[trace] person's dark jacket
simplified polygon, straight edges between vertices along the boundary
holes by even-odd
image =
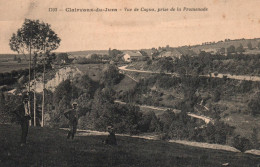
[[[116,133],[113,132],[109,133],[109,134],[106,139],[105,142],[105,144],[112,145],[117,145],[117,141],[115,135],[115,134]]]
[[[77,111],[75,109],[71,109],[67,111],[64,113],[64,115],[69,121],[69,123],[74,125],[75,123],[77,126],[78,120],[77,115]]]
[[[14,113],[16,117],[15,117],[17,122],[19,122],[19,123],[27,119],[28,120],[32,119],[31,118],[30,116],[25,116],[25,111],[24,104],[19,104],[21,105],[18,105],[14,111]]]

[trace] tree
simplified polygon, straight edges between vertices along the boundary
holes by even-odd
[[[47,54],[51,51],[56,49],[59,47],[60,39],[55,32],[51,29],[49,24],[35,20],[25,19],[24,24],[23,22],[22,28],[18,29],[16,34],[13,34],[10,40],[9,44],[11,49],[19,53],[23,53],[25,55],[26,52],[29,53],[30,58],[29,63],[29,83],[28,90],[30,93],[31,69],[31,56],[32,52],[35,53],[43,53],[43,64],[44,68],[43,73],[43,79],[44,87],[43,89],[45,89],[45,84],[44,80],[46,59]],[[43,91],[43,102],[42,104],[44,104],[44,90]],[[44,110],[44,105],[43,105],[42,109],[42,113]],[[42,120],[42,127],[43,125],[43,118]]]
[[[21,57],[17,58],[17,63],[21,63],[21,58],[19,58]]]
[[[260,93],[258,93],[249,101],[248,106],[248,107],[252,115],[255,116],[259,114],[260,114],[260,102],[259,104],[260,97]]]
[[[236,51],[240,53],[244,52],[245,51],[242,44],[241,43],[239,47],[237,47]]]
[[[231,46],[227,48],[227,53],[235,53],[235,48],[232,44]]]
[[[17,61],[17,57],[18,56],[14,55],[13,61]]]
[[[70,103],[72,99],[73,93],[73,86],[70,80],[67,79],[59,84],[55,90],[53,94],[53,102],[55,106],[55,112],[53,112],[51,118],[53,123],[57,123],[61,124],[63,123],[63,119],[62,118],[64,111],[70,107]]]
[[[97,54],[92,54],[91,57],[92,60],[100,60],[101,58],[102,57]]]
[[[249,50],[252,50],[253,49],[252,44],[251,42],[248,42],[247,46]]]
[[[120,82],[119,81],[122,79],[122,75],[119,72],[118,68],[114,65],[108,65],[105,69],[104,67],[103,74],[101,77],[100,83],[101,81],[101,83],[107,86],[111,86],[116,84]]]
[[[60,64],[64,64],[68,62],[69,61],[68,54],[66,53],[61,53],[57,55],[55,60],[56,62],[56,63]]]
[[[44,112],[45,88],[45,72],[46,60],[50,52],[57,49],[59,46],[61,40],[57,35],[51,28],[49,24],[43,22],[39,24],[39,33],[38,35],[40,40],[38,41],[39,43],[39,47],[41,52],[43,52],[43,68],[44,66],[43,75],[43,92],[42,109],[42,126],[44,126]]]
[[[159,120],[162,126],[162,128],[163,132],[167,133],[168,132],[171,125],[174,120],[176,119],[175,116],[174,112],[173,112],[170,110],[165,110],[167,111],[163,112],[163,114],[159,116]]]
[[[167,59],[168,58],[163,58],[159,60],[158,63],[161,67],[160,68],[162,72],[166,71],[167,72],[172,71],[173,67],[174,66],[172,61]]]
[[[213,100],[214,102],[218,102],[220,99],[221,94],[219,90],[215,90],[213,96]]]
[[[238,135],[234,137],[232,142],[232,146],[241,151],[241,152],[245,152],[245,151],[250,149],[252,148],[252,144],[249,139],[248,139],[244,137],[240,137],[242,136]]]
[[[260,50],[260,42],[258,42],[258,47]]]
[[[225,54],[225,49],[226,48],[222,47],[219,52],[221,53],[219,54]]]
[[[18,29],[16,34],[13,34],[9,42],[10,48],[14,51],[26,55],[26,53],[29,53],[29,77],[28,92],[30,92],[30,87],[31,87],[30,83],[31,79],[31,55],[32,51],[37,52],[37,51],[39,48],[39,42],[38,44],[39,39],[38,32],[39,34],[38,24],[39,26],[39,21],[32,21],[28,19],[25,19],[24,23],[22,26],[22,28]],[[30,95],[29,97],[29,107],[30,105]],[[31,113],[30,106],[29,108],[29,113]]]
[[[253,131],[251,135],[251,139],[250,137],[251,141],[251,142],[254,148],[257,149],[260,145],[258,144],[260,144],[258,140],[258,130],[255,126],[253,129]]]
[[[110,51],[109,56],[114,59],[118,56],[118,55],[124,53],[119,50],[115,49],[111,50],[110,48],[110,50],[109,53]]]

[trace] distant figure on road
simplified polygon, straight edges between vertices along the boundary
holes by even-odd
[[[70,136],[73,140],[77,129],[78,120],[78,116],[77,103],[73,102],[75,103],[72,104],[73,108],[69,110],[64,113],[65,117],[69,120],[69,130],[68,134],[67,139],[70,139]]]
[[[27,97],[26,96],[23,100],[23,104],[19,106],[18,107],[15,111],[15,113],[18,117],[21,127],[22,132],[21,137],[21,146],[24,146],[26,144],[26,140],[28,133],[29,121],[31,118],[29,111],[29,102]]]
[[[108,126],[107,129],[107,130],[109,133],[109,134],[104,142],[104,144],[113,145],[117,145],[117,140],[116,139],[114,130],[112,126]]]

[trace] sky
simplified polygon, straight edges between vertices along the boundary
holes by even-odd
[[[203,42],[212,42],[226,39],[253,38],[260,38],[260,12],[259,8],[260,4],[260,0],[86,0],[23,0],[0,0],[0,53],[14,53],[9,46],[9,40],[12,34],[16,33],[17,29],[21,28],[25,18],[32,19],[37,19],[50,24],[52,29],[56,32],[61,39],[60,47],[56,51],[60,52],[90,50],[108,50],[109,48],[124,49],[139,49],[156,47],[169,45],[173,47],[185,45],[201,44]],[[157,8],[185,8],[207,8],[207,11],[184,11],[152,12],[136,11],[126,12],[123,8],[139,8],[153,8],[157,10]],[[83,8],[87,9],[92,8],[107,8],[120,9],[123,11],[113,12],[66,12],[65,8]],[[58,12],[49,12],[49,8],[58,8]]]

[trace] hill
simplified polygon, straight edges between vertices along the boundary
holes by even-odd
[[[57,129],[43,128],[37,128],[31,127],[29,131],[28,140],[28,144],[22,148],[18,144],[20,136],[20,127],[13,125],[6,125],[0,124],[0,131],[1,134],[0,139],[0,166],[75,166],[158,166],[185,167],[189,166],[196,167],[209,167],[222,166],[222,164],[227,163],[231,166],[241,167],[244,166],[256,166],[260,163],[259,156],[250,155],[248,154],[206,149],[198,148],[174,143],[170,143],[163,141],[141,139],[123,136],[117,136],[118,144],[117,146],[112,146],[104,145],[101,141],[105,139],[105,136],[76,136],[75,141],[70,141],[66,140],[66,131]]]
[[[197,92],[193,94],[195,103],[202,104],[208,108],[208,111],[198,105],[194,106],[194,113],[207,116],[215,119],[217,115],[223,121],[232,126],[236,127],[235,132],[242,136],[247,137],[253,133],[253,129],[260,126],[259,122],[260,116],[252,114],[252,111],[260,111],[257,109],[252,110],[249,104],[257,97],[255,93],[259,91],[257,86],[260,82],[256,82],[230,79],[226,80],[222,78],[204,79],[201,77],[196,77],[198,84],[194,86],[191,82],[186,83],[184,78],[176,78],[170,75],[156,74],[155,72],[160,72],[160,60],[156,63],[154,62],[148,66],[146,62],[135,62],[127,66],[133,71],[124,71],[124,73],[133,77],[138,80],[144,80],[142,86],[148,88],[148,91],[142,93],[142,95],[134,98],[135,102],[141,102],[143,104],[162,107],[181,108],[181,103],[183,100],[188,101],[185,97],[185,89],[193,87]],[[220,95],[220,99],[215,100],[216,95],[219,90]],[[146,73],[141,73],[140,70],[146,71]],[[127,98],[123,98],[122,101],[127,100]],[[258,141],[260,141],[260,136],[258,136]],[[137,90],[134,94],[138,94]],[[138,70],[134,72],[135,69],[139,69]]]
[[[206,44],[200,45],[191,46],[191,50],[198,54],[200,53],[200,50],[213,49],[219,49],[223,47],[223,48],[227,48],[232,45],[236,48],[241,44],[243,45],[243,47],[247,48],[247,45],[250,41],[251,43],[253,48],[256,48],[259,42],[260,42],[260,38],[256,38],[254,39],[244,39],[228,40],[215,42],[211,42]]]
[[[84,55],[93,54],[108,54],[108,50],[88,50],[84,51],[77,51],[67,52],[67,53],[72,55],[76,57]]]
[[[107,50],[88,50],[84,51],[76,51],[66,52],[72,56],[70,57],[84,57],[88,55],[95,54],[108,55],[109,53],[109,51]],[[138,51],[136,50],[121,50],[122,52],[129,51]]]

